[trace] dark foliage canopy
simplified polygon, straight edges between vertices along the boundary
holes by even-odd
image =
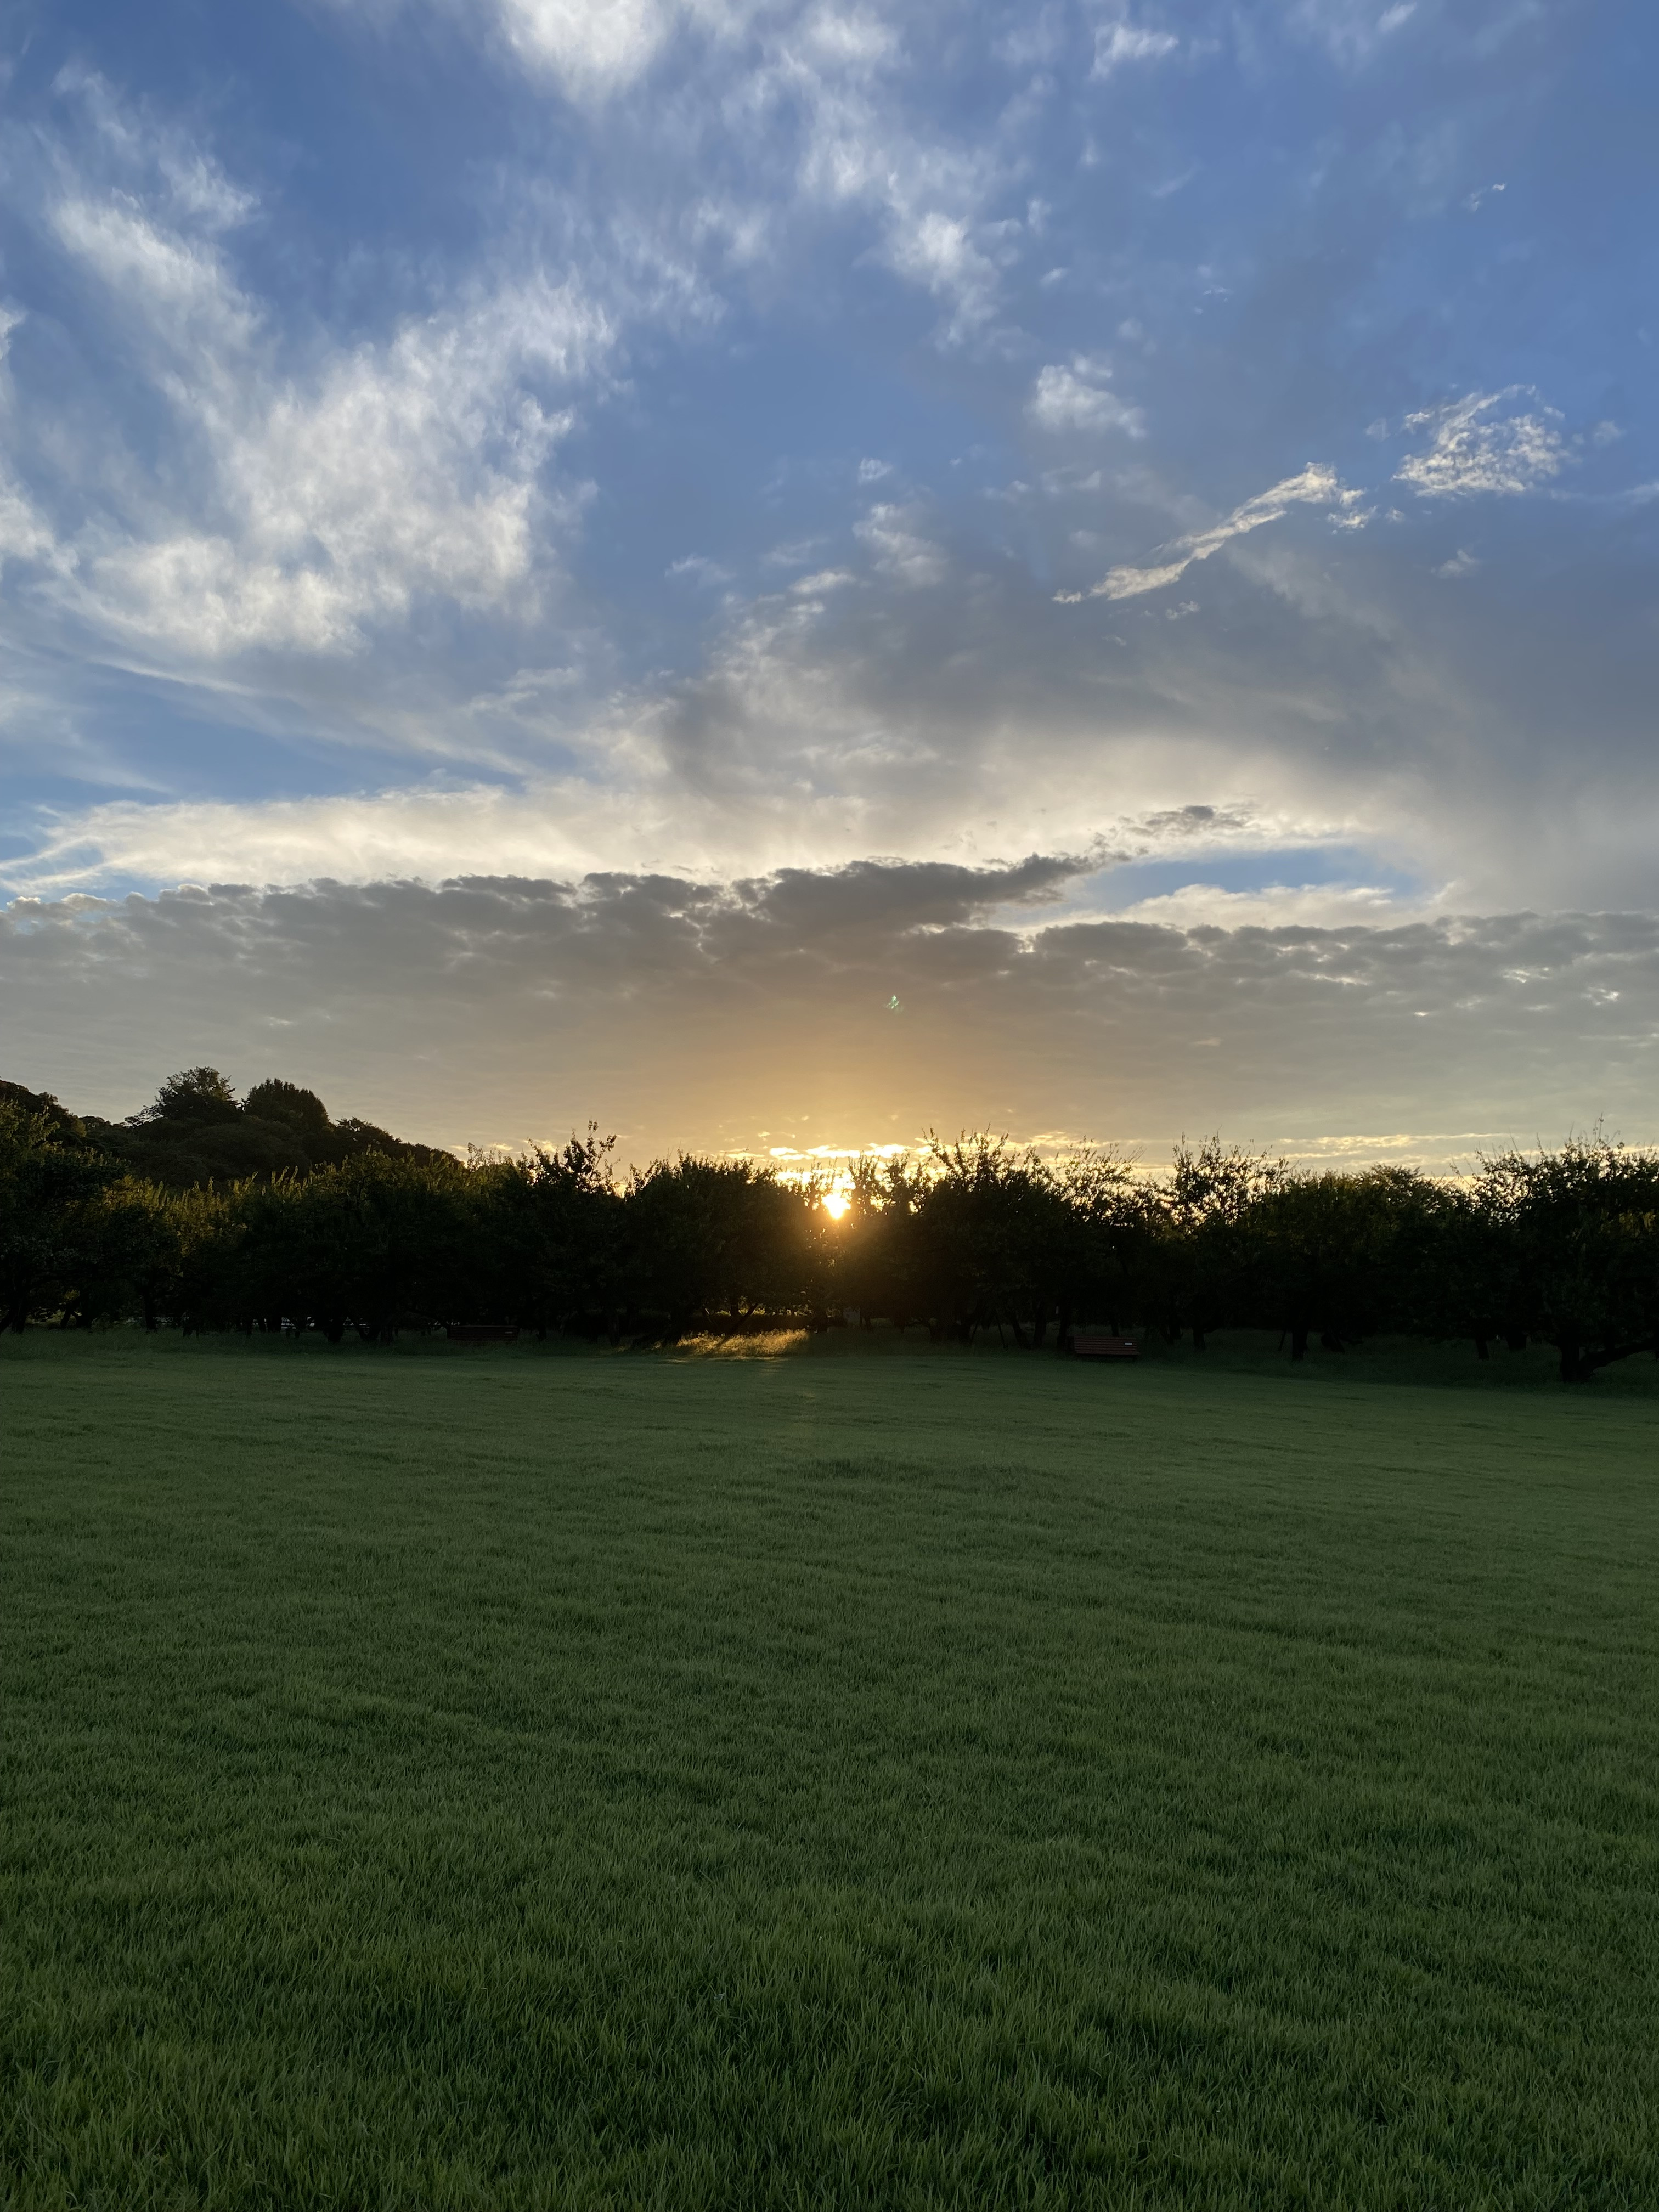
[[[386,1342],[403,1328],[467,1326],[635,1339],[783,1323],[887,1322],[968,1342],[987,1329],[1021,1348],[1065,1347],[1080,1323],[1190,1334],[1196,1347],[1229,1327],[1278,1329],[1293,1358],[1316,1337],[1329,1350],[1384,1332],[1469,1340],[1483,1359],[1492,1340],[1555,1346],[1564,1381],[1583,1382],[1614,1360],[1659,1349],[1659,1159],[1595,1133],[1551,1152],[1488,1158],[1476,1178],[1445,1182],[1398,1166],[1308,1175],[1212,1139],[1178,1146],[1168,1173],[1147,1176],[1109,1147],[1054,1163],[987,1135],[932,1140],[919,1157],[859,1159],[840,1191],[741,1159],[679,1155],[622,1179],[597,1126],[559,1149],[463,1161],[353,1118],[335,1121],[313,1091],[270,1078],[240,1100],[218,1070],[199,1066],[168,1079],[151,1106],[121,1124],[73,1116],[51,1095],[0,1082],[0,1318],[7,1327],[173,1322],[190,1329],[310,1328]]]

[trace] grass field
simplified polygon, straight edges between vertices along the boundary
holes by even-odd
[[[1636,1395],[1281,1381],[1188,1362],[1108,1371],[1013,1356],[714,1358],[422,1352],[30,1337],[3,1346],[4,1934],[0,1959],[0,2152],[6,2203],[25,2208],[700,2206],[1651,2207],[1659,2202],[1658,1407]]]

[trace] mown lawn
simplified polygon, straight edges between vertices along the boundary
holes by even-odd
[[[1176,1364],[1105,1371],[1011,1355],[751,1359],[417,1352],[27,1338],[3,1346],[3,1942],[0,1945],[0,2146],[6,2203],[21,2207],[1054,2206],[1650,2207],[1659,2202],[1658,1407],[1608,1396],[1322,1382],[1317,1388]]]

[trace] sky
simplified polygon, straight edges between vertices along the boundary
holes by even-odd
[[[4,1073],[89,1112],[131,1112],[173,1068],[207,1060],[244,1085],[276,1072],[406,1133],[456,1146],[556,1139],[595,1116],[639,1159],[680,1146],[793,1154],[988,1127],[1060,1147],[1089,1137],[1152,1148],[1210,1129],[1306,1158],[1451,1160],[1593,1125],[1659,1139],[1659,746],[1656,743],[1659,176],[1650,152],[1659,18],[1633,0],[1220,0],[942,7],[649,0],[274,0],[261,9],[16,0],[0,9],[0,1023]]]

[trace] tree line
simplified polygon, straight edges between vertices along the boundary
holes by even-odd
[[[1077,1326],[1152,1329],[1198,1347],[1225,1328],[1275,1329],[1292,1360],[1383,1334],[1467,1341],[1485,1359],[1493,1341],[1554,1346],[1563,1381],[1583,1382],[1615,1360],[1659,1349],[1659,1158],[1595,1134],[1534,1155],[1508,1151],[1455,1181],[1391,1165],[1316,1174],[1212,1139],[1177,1147],[1168,1172],[1146,1176],[1110,1146],[1054,1162],[990,1136],[933,1142],[917,1156],[857,1159],[838,1188],[743,1159],[681,1155],[623,1176],[598,1130],[514,1158],[454,1158],[353,1118],[335,1121],[313,1091],[273,1079],[239,1098],[216,1070],[198,1067],[169,1079],[150,1106],[123,1123],[72,1115],[51,1095],[0,1083],[0,1326],[177,1325],[189,1331],[313,1329],[386,1344],[404,1330],[465,1325],[635,1342],[787,1323],[823,1328],[842,1317],[970,1343],[986,1331],[1025,1350],[1066,1349]]]

